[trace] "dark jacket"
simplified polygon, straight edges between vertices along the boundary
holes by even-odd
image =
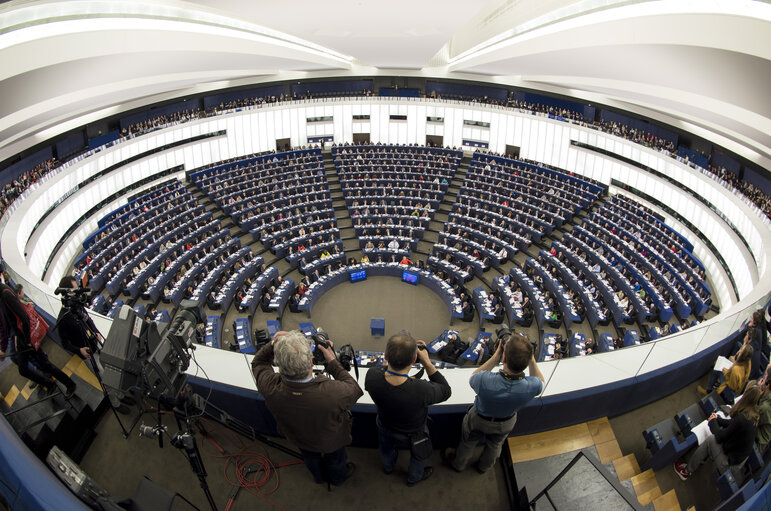
[[[278,423],[279,432],[301,449],[314,452],[331,453],[349,444],[352,440],[351,434],[352,420],[350,409],[364,393],[352,376],[336,360],[327,364],[327,370],[335,380],[323,375],[317,376],[309,383],[297,383],[286,381],[284,377],[275,372],[271,364],[273,357],[273,344],[268,342],[256,355],[252,363],[252,367],[259,391],[265,399],[268,408]]]
[[[370,368],[367,373],[365,381],[365,388],[370,394],[377,407],[378,417],[382,425],[396,432],[408,434],[422,431],[426,423],[429,405],[445,401],[451,396],[451,388],[442,374],[438,371],[432,374],[427,381],[420,379],[410,378],[400,385],[391,385],[385,379],[385,368]]]
[[[75,317],[72,312],[67,313],[65,308],[62,308],[59,317],[59,326],[58,328],[63,347],[68,351],[83,358],[80,349],[84,347],[94,349],[96,342],[95,338],[92,343],[88,341],[89,334]],[[86,316],[86,323],[95,331],[97,331],[90,317]]]
[[[8,286],[4,284],[0,284],[0,314],[2,314],[2,325],[0,325],[0,350],[4,351],[8,351],[9,334],[12,329],[18,331],[17,318],[22,322],[22,330],[16,340],[24,346],[17,346],[18,351],[30,347],[30,324],[28,315],[22,306],[15,292]]]
[[[731,465],[736,465],[742,462],[751,453],[756,434],[757,428],[755,425],[742,415],[738,414],[737,416],[731,419],[724,419],[719,417],[709,422],[710,431],[714,434],[716,440],[721,446]]]

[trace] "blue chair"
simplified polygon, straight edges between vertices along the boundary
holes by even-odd
[[[650,468],[658,470],[672,463],[697,444],[697,439],[695,435],[689,435],[682,441],[678,440],[675,427],[675,422],[671,419],[667,419],[646,429],[642,433],[646,442],[646,446],[651,452],[651,458],[640,467],[644,471]]]
[[[627,347],[641,344],[640,343],[639,333],[635,330],[627,330],[624,336],[624,346]]]
[[[267,323],[267,328],[270,339],[273,339],[274,335],[279,331],[281,330],[281,326],[279,321],[275,320],[268,320]]]
[[[306,322],[300,322],[299,324],[299,328],[303,333],[306,337],[310,337],[314,335],[316,333],[316,329],[313,324],[314,323]]]
[[[685,437],[691,434],[691,430],[697,425],[706,419],[707,417],[699,403],[695,403],[684,410],[678,413],[673,417],[684,437]]]

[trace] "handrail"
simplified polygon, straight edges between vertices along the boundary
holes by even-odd
[[[616,477],[613,477],[601,463],[592,456],[587,455],[584,451],[579,451],[578,453],[558,475],[539,493],[528,503],[532,509],[536,509],[536,501],[545,496],[553,508],[557,511],[557,507],[549,495],[548,491],[560,481],[578,462],[582,458],[588,460],[592,465],[602,476],[627,503],[630,507],[636,511],[643,511],[644,507],[639,502],[636,497],[630,496],[628,492],[621,484]]]

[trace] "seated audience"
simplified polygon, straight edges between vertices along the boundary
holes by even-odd
[[[714,413],[707,419],[709,428],[712,433],[705,441],[700,444],[687,463],[680,459],[673,464],[677,475],[683,480],[687,480],[710,456],[720,473],[724,472],[730,467],[742,463],[751,452],[756,435],[759,419],[758,402],[761,395],[761,390],[757,385],[747,389],[740,400],[731,408],[728,419],[723,419]]]

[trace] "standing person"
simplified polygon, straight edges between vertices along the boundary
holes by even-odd
[[[58,368],[52,364],[41,348],[35,349],[31,343],[29,317],[20,302],[14,290],[2,282],[0,286],[0,355],[4,355],[6,351],[14,350],[19,373],[42,387],[45,393],[52,392],[55,388],[54,378],[66,386],[64,395],[67,400],[73,395],[76,389],[76,383],[68,376]],[[37,371],[31,368],[29,364],[34,364]]]
[[[434,468],[425,465],[432,452],[432,446],[427,426],[428,406],[448,399],[451,394],[451,388],[444,377],[431,362],[423,341],[417,341],[408,333],[403,331],[391,337],[388,341],[385,352],[387,366],[369,369],[366,376],[365,388],[370,394],[377,408],[377,422],[379,437],[379,445],[382,467],[386,474],[392,474],[398,455],[398,449],[410,449],[411,454],[406,485],[412,486],[430,477]],[[430,381],[411,378],[408,373],[412,365],[417,359],[425,369]],[[420,343],[424,348],[418,349]]]
[[[353,474],[356,465],[347,461],[345,447],[351,443],[352,414],[350,410],[363,392],[353,377],[346,371],[335,357],[330,340],[330,349],[317,344],[316,348],[323,352],[326,369],[333,379],[324,375],[314,376],[310,340],[299,330],[288,332],[277,332],[271,342],[262,347],[253,360],[252,367],[259,392],[263,395],[268,408],[276,420],[280,432],[300,449],[305,464],[313,476],[316,483],[327,482],[334,485],[340,485]],[[271,364],[275,361],[280,373],[275,373]]]
[[[455,471],[460,472],[465,469],[476,447],[481,440],[485,441],[484,450],[476,466],[478,472],[483,473],[492,468],[500,453],[503,443],[513,429],[517,419],[517,411],[523,407],[543,390],[544,379],[534,358],[532,345],[526,335],[514,335],[504,343],[502,339],[496,351],[485,363],[475,370],[470,379],[469,384],[476,393],[474,404],[470,407],[463,420],[460,443],[454,453],[449,450],[443,452],[443,457]],[[492,371],[503,360],[503,368],[496,372]],[[525,376],[525,367],[529,370],[530,376]]]
[[[68,301],[63,298],[63,305],[58,316],[58,329],[63,347],[69,352],[80,357],[85,362],[91,361],[85,365],[93,372],[97,370],[102,373],[104,369],[101,363],[99,355],[99,347],[105,340],[96,327],[91,318],[81,306],[68,306]],[[119,413],[126,415],[130,412],[127,406],[120,401],[130,403],[134,400],[118,393],[111,389],[107,394],[111,404]],[[74,290],[78,289],[77,281],[73,276],[66,275],[59,281],[59,287]],[[82,324],[78,318],[84,319]]]

